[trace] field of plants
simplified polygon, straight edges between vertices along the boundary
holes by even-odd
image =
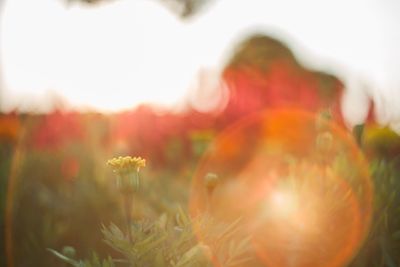
[[[178,113],[143,105],[129,111],[112,114],[82,113],[60,109],[47,114],[7,113],[0,116],[0,266],[20,267],[27,266],[138,266],[143,267],[224,266],[395,267],[400,266],[400,137],[390,129],[377,126],[371,119],[351,130],[345,127],[338,108],[339,97],[343,87],[338,79],[325,73],[305,69],[298,64],[289,50],[277,41],[265,36],[254,36],[242,45],[224,71],[223,77],[231,91],[230,98],[223,110],[215,113],[204,113],[191,109]]]

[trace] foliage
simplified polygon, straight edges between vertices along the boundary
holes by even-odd
[[[83,165],[80,170],[82,177],[72,180],[63,178],[60,174],[60,169],[65,155],[60,154],[51,156],[44,152],[35,153],[31,152],[21,167],[21,172],[16,178],[17,186],[12,199],[7,201],[14,201],[13,222],[13,233],[15,262],[16,266],[37,265],[55,265],[55,261],[46,255],[45,247],[58,247],[64,244],[75,245],[81,254],[87,255],[93,248],[105,254],[106,247],[97,241],[101,236],[96,227],[102,221],[119,221],[117,201],[115,199],[115,193],[99,181],[88,178],[94,174],[89,170],[93,163],[82,154],[82,158],[77,160]]]
[[[86,260],[82,261],[78,261],[72,258],[70,258],[65,255],[64,254],[67,254],[65,250],[67,250],[65,248],[70,248],[66,246],[63,251],[65,253],[63,254],[60,253],[54,250],[50,249],[48,249],[48,250],[62,260],[69,264],[76,267],[114,267],[115,265],[110,256],[106,259],[100,260],[97,254],[93,252],[91,259]]]
[[[212,266],[213,262],[217,261],[220,266],[236,266],[239,264],[250,260],[249,253],[249,238],[239,239],[234,235],[238,232],[239,226],[238,221],[229,225],[215,222],[210,216],[205,216],[196,220],[192,223],[188,215],[182,209],[178,209],[175,218],[164,213],[156,221],[142,220],[135,222],[131,225],[131,229],[133,240],[130,241],[127,234],[114,224],[102,227],[105,242],[123,255],[124,259],[113,259],[113,263],[126,264],[133,266],[159,266],[163,267],[204,266]],[[77,261],[53,250],[49,250],[58,257],[74,266],[93,266],[87,265],[89,261]],[[200,225],[203,230],[208,229],[207,233],[204,237],[204,242],[197,243],[193,228],[193,224]],[[103,266],[113,266],[111,265],[100,265]]]
[[[111,158],[107,162],[117,177],[117,185],[123,199],[126,218],[126,234],[116,224],[112,224],[108,227],[103,226],[102,231],[105,242],[116,251],[122,254],[125,258],[113,260],[115,262],[126,263],[132,266],[169,266],[173,267],[192,266],[206,266],[216,262],[221,266],[234,266],[250,259],[242,256],[249,252],[249,237],[245,238],[238,235],[240,226],[237,220],[230,224],[215,221],[208,213],[193,220],[179,207],[173,219],[165,213],[155,220],[144,219],[132,220],[132,207],[134,195],[141,191],[143,187],[139,175],[140,168],[145,166],[145,160],[140,157],[126,157]],[[109,266],[111,259],[100,261],[97,256],[92,256],[92,261],[76,261],[66,253],[62,254],[54,250],[48,249],[56,256],[74,266]],[[195,233],[202,236],[202,242],[198,243]]]
[[[399,180],[400,170],[396,163],[396,159],[389,162],[383,159],[372,161],[370,168],[373,176],[375,188],[375,203],[373,219],[370,233],[363,247],[358,255],[350,266],[353,267],[368,267],[372,266],[395,267],[400,265],[400,178]]]
[[[238,226],[234,221],[231,226],[206,217],[190,221],[184,211],[175,207],[186,204],[189,196],[188,188],[192,171],[208,143],[214,136],[214,132],[209,133],[205,130],[183,132],[191,138],[188,145],[194,147],[194,155],[180,154],[179,150],[170,150],[172,160],[179,158],[179,165],[171,169],[168,161],[163,165],[157,165],[150,161],[140,190],[136,194],[134,217],[131,227],[136,243],[130,245],[126,229],[120,226],[124,223],[121,209],[118,205],[119,195],[108,179],[103,179],[112,173],[102,170],[104,154],[116,153],[107,144],[109,130],[103,131],[101,125],[109,125],[106,120],[98,119],[100,123],[94,124],[93,118],[85,118],[89,126],[82,130],[88,137],[63,138],[65,133],[53,131],[54,135],[60,134],[63,141],[38,146],[33,143],[38,138],[34,127],[28,132],[23,159],[17,164],[19,169],[15,180],[16,188],[12,199],[6,199],[9,173],[16,145],[9,139],[2,140],[1,146],[0,177],[1,181],[0,194],[1,211],[3,215],[7,201],[14,201],[13,220],[14,256],[15,262],[14,266],[56,266],[61,262],[44,248],[56,248],[53,253],[65,257],[64,253],[56,252],[66,245],[70,245],[76,248],[76,256],[66,255],[71,261],[79,266],[136,266],[184,266],[207,266],[218,260],[222,266],[238,266],[243,259],[250,266],[260,266],[248,246],[249,240],[237,236]],[[350,265],[352,267],[370,267],[374,266],[391,267],[400,265],[400,181],[399,177],[400,171],[398,154],[393,145],[398,143],[388,142],[366,145],[371,162],[370,168],[375,186],[375,205],[371,230],[358,254]],[[139,257],[130,248],[140,245],[145,240],[150,247],[149,251]],[[77,172],[65,172],[65,161],[75,160],[79,167]],[[5,255],[0,254],[0,266],[6,266]],[[202,235],[200,244],[197,238],[201,229],[209,235]],[[1,236],[1,249],[4,254],[4,237]],[[120,242],[128,242],[127,247],[118,247]],[[35,123],[40,122],[40,118],[28,118]],[[217,242],[219,234],[223,234],[223,242]],[[167,147],[151,143],[164,151]],[[369,138],[363,138],[368,142],[372,142],[372,134]],[[136,259],[145,265],[136,263],[131,259]],[[1,216],[1,225],[4,226],[4,218]],[[100,230],[102,222],[107,226]],[[99,242],[103,236],[106,243]],[[377,149],[384,145],[384,149]],[[143,220],[137,218],[148,218]]]

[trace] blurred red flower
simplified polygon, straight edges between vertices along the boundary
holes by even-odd
[[[78,160],[77,159],[73,157],[69,157],[69,158],[64,159],[61,164],[61,173],[63,177],[66,181],[71,181],[76,178],[78,174],[80,169],[80,165]]]
[[[43,118],[35,128],[32,135],[32,141],[35,148],[41,149],[52,148],[56,149],[67,143],[74,141],[81,141],[85,136],[85,132],[82,123],[82,116],[78,113],[66,113],[59,111],[55,111],[43,117]]]

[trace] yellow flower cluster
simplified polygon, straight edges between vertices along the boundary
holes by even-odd
[[[120,157],[111,159],[107,161],[107,165],[108,165],[112,168],[114,172],[123,173],[132,172],[130,171],[135,171],[139,172],[139,171],[141,167],[145,167],[146,161],[140,157],[134,157],[126,156],[124,157]]]

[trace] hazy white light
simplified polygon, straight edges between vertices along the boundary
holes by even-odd
[[[289,0],[275,1],[250,0],[246,1],[218,0],[206,11],[191,21],[182,22],[158,1],[138,0],[125,0],[111,1],[95,7],[76,5],[65,8],[62,0],[11,0],[4,3],[1,26],[1,61],[5,88],[2,93],[1,107],[4,111],[23,104],[28,110],[33,98],[42,109],[50,91],[65,98],[68,104],[81,107],[87,106],[109,110],[128,108],[142,102],[150,102],[171,106],[184,100],[200,69],[209,68],[219,70],[229,55],[233,46],[256,27],[288,43],[302,62],[314,68],[331,72],[342,78],[351,91],[367,83],[371,87],[372,95],[383,111],[377,110],[382,121],[393,120],[400,117],[400,79],[400,51],[400,34],[398,30],[400,6],[386,1],[343,0],[323,2],[316,0],[294,1]],[[364,111],[348,114],[350,122],[358,121]],[[360,83],[347,84],[354,76]],[[356,94],[352,93],[349,101],[357,101]]]
[[[269,205],[269,211],[274,215],[279,217],[283,216],[284,217],[292,216],[295,214],[296,210],[296,201],[293,195],[288,192],[278,191],[271,193],[271,197],[268,207]]]
[[[4,77],[7,90],[7,102],[2,104],[4,110],[20,104],[30,93],[40,97],[42,104],[46,104],[43,97],[52,91],[60,95],[75,106],[100,108],[107,110],[115,110],[132,107],[143,102],[154,103],[169,106],[183,100],[187,89],[196,72],[196,68],[200,63],[193,60],[185,40],[181,41],[185,31],[185,26],[160,4],[150,1],[117,1],[97,7],[73,6],[66,10],[61,1],[47,0],[29,1],[15,0],[7,1],[2,26],[2,62],[4,66]]]
[[[225,84],[221,80],[219,72],[215,71],[206,70],[202,70],[199,74],[194,84],[191,88],[192,89],[189,96],[189,100],[192,107],[196,110],[200,112],[218,112],[223,110],[226,106],[228,102],[229,96],[229,91]]]

